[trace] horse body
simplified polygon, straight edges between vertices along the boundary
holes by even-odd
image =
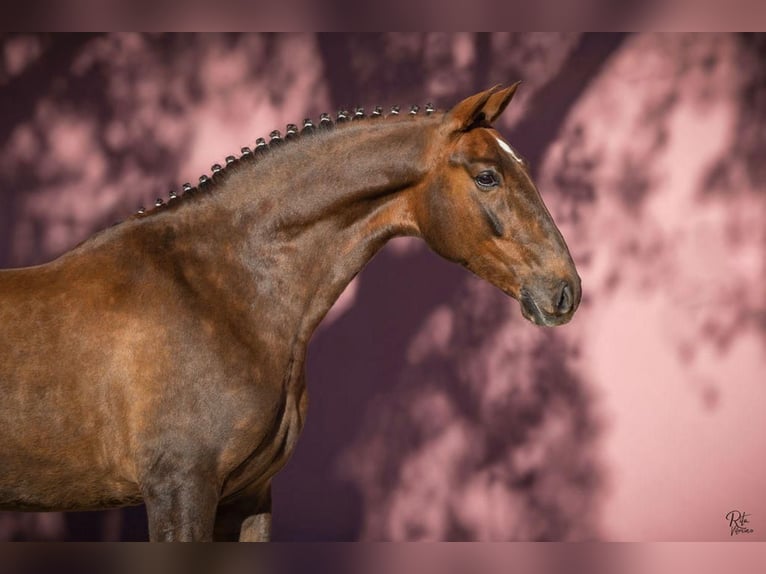
[[[356,122],[285,145],[254,162],[248,157],[214,177],[212,188],[109,228],[53,262],[35,268],[0,271],[0,485],[0,508],[32,510],[62,510],[102,508],[146,502],[152,540],[266,539],[270,528],[270,479],[287,461],[305,420],[307,401],[303,363],[311,334],[347,284],[392,236],[422,235],[434,250],[478,273],[521,301],[524,313],[537,323],[555,324],[569,320],[579,300],[579,282],[565,245],[522,167],[504,152],[487,124],[501,113],[516,87],[501,91],[489,90],[462,102],[448,114]],[[496,183],[458,197],[457,177],[478,182],[490,168],[524,194],[511,212]],[[528,271],[534,282],[515,270]]]

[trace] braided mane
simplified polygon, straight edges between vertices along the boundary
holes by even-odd
[[[346,110],[339,110],[334,122],[328,113],[321,113],[317,126],[310,118],[305,118],[301,129],[295,124],[287,124],[284,138],[279,130],[270,131],[268,143],[263,137],[257,138],[253,149],[246,147],[241,148],[239,157],[232,155],[227,156],[223,164],[216,163],[211,166],[211,175],[204,174],[200,176],[197,185],[183,183],[181,193],[171,190],[166,201],[158,197],[153,207],[147,210],[143,207],[139,208],[134,218],[143,218],[176,206],[204,193],[208,193],[222,183],[232,171],[248,162],[254,162],[281,147],[313,135],[317,132],[339,128],[361,120],[372,121],[383,119],[401,117],[399,105],[393,105],[388,115],[384,115],[380,106],[376,106],[370,115],[366,116],[363,107],[356,107],[353,113]],[[417,105],[411,105],[407,115],[416,117],[421,107]],[[429,102],[425,107],[425,116],[431,116],[436,110]]]

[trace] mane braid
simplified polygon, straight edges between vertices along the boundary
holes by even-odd
[[[256,162],[266,154],[271,154],[278,148],[285,147],[312,135],[317,132],[333,129],[343,129],[348,126],[375,122],[381,119],[416,117],[423,117],[423,113],[418,116],[420,108],[417,104],[410,106],[408,114],[400,114],[400,106],[394,105],[386,116],[380,106],[375,106],[371,114],[366,115],[363,107],[355,107],[353,113],[339,109],[335,123],[329,114],[322,112],[317,126],[310,118],[303,119],[303,127],[299,130],[296,124],[287,124],[285,137],[279,130],[270,131],[270,142],[258,137],[253,150],[248,147],[241,147],[239,158],[233,155],[226,156],[223,164],[216,163],[211,166],[211,176],[204,174],[200,176],[198,184],[183,183],[181,195],[174,190],[169,191],[167,202],[157,197],[153,207],[145,209],[142,205],[130,219],[143,219],[152,215],[172,209],[197,197],[215,191],[236,170],[246,163]],[[425,107],[425,117],[432,116],[436,110],[430,102]]]

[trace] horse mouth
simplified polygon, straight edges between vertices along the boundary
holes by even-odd
[[[544,311],[538,306],[533,297],[528,291],[522,288],[520,292],[519,302],[521,307],[522,315],[528,320],[536,325],[550,327],[557,326],[568,322],[572,316],[572,312],[562,315],[556,315],[550,314]]]

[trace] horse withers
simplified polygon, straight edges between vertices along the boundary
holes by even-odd
[[[553,326],[570,320],[580,301],[580,281],[566,245],[531,180],[523,159],[492,126],[517,89],[496,87],[467,98],[446,113],[414,107],[407,113],[342,112],[335,123],[324,113],[318,125],[289,126],[285,138],[278,132],[213,169],[199,184],[96,235],[54,261],[37,267],[0,271],[0,508],[30,511],[99,509],[146,503],[151,540],[268,540],[270,525],[270,480],[289,458],[303,425],[307,404],[304,368],[307,345],[315,328],[349,282],[390,238],[403,235],[422,237],[435,252],[462,265],[520,301],[523,315],[538,325]]]

